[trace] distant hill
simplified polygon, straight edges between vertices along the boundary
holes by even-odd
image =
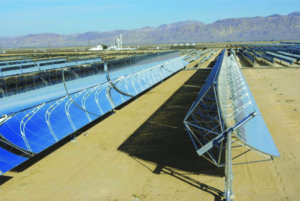
[[[6,37],[0,37],[0,44],[4,47],[32,47],[47,46],[49,41],[52,47],[57,46],[83,45],[87,46],[89,41],[93,44],[103,43],[108,45],[113,43],[115,37],[120,34],[123,34],[123,39],[125,44],[149,44],[168,43],[191,42],[211,42],[240,41],[282,39],[282,40],[293,39],[300,39],[300,12],[295,12],[286,16],[277,14],[265,17],[236,18],[219,20],[211,24],[207,24],[197,21],[186,21],[162,25],[156,28],[152,27],[148,27],[132,30],[117,30],[109,32],[89,32],[81,34],[65,35],[55,34],[51,33],[35,34],[10,38]]]

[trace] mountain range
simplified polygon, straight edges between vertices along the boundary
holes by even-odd
[[[5,48],[16,47],[47,47],[49,42],[52,47],[57,46],[75,46],[79,45],[88,46],[90,40],[91,45],[102,44],[110,45],[118,34],[123,34],[123,40],[125,45],[150,44],[172,43],[189,42],[214,42],[237,41],[270,40],[287,40],[300,39],[300,12],[294,12],[288,15],[283,15],[275,14],[270,16],[264,17],[235,18],[219,20],[210,24],[205,24],[201,22],[192,20],[162,25],[156,28],[152,27],[147,27],[131,30],[118,30],[107,32],[88,32],[80,34],[63,35],[51,33],[33,34],[15,37],[0,37],[0,45]]]

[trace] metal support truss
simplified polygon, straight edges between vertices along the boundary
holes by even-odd
[[[42,104],[36,107],[30,112],[24,116],[20,123],[20,131],[23,139],[28,150],[28,151],[33,152],[30,146],[26,137],[26,135],[25,131],[27,122],[42,108],[45,104],[45,103]]]
[[[94,95],[95,100],[98,108],[100,111],[101,115],[104,114],[104,113],[100,105],[99,100],[99,95],[104,88],[108,86],[108,83],[104,83],[106,84],[101,84],[100,86],[96,91]]]
[[[205,157],[211,162],[217,166],[221,166],[221,159],[223,147],[223,139],[218,141],[214,141],[214,145],[219,149],[214,151],[210,150],[203,151],[202,147],[209,142],[210,142],[218,136],[223,133],[224,127],[223,121],[219,112],[220,111],[216,94],[216,88],[213,83],[207,90],[206,92],[200,99],[193,109],[188,114],[184,121],[186,127],[193,141],[198,154]]]
[[[85,89],[81,91],[82,92],[76,93],[72,98],[70,95],[70,97],[66,104],[65,105],[65,111],[68,119],[74,131],[76,131],[76,128],[71,118],[70,113],[70,107],[75,100],[84,92],[87,90]]]
[[[52,127],[50,120],[51,114],[55,109],[58,106],[68,97],[66,96],[58,100],[48,108],[45,114],[45,116],[46,122],[50,131],[50,132],[56,141],[58,141],[58,139],[53,130]]]
[[[136,96],[138,93],[138,92],[135,85],[134,80],[133,78],[137,75],[133,74],[131,77],[126,80],[125,84],[127,92],[128,93],[130,93],[128,88],[128,84],[131,80],[131,83],[134,89],[135,93]]]
[[[112,108],[115,108],[116,107],[112,99],[110,91],[112,90],[110,89],[114,87],[110,84],[109,85],[106,89],[106,96]]]
[[[114,86],[116,88],[120,91],[122,91],[120,89],[122,84],[123,84],[125,80],[123,79],[121,79],[121,80],[117,82]],[[122,102],[125,102],[125,100],[122,93],[119,93],[120,99],[121,97]],[[125,88],[127,87],[126,85]],[[124,93],[123,90],[122,92]]]
[[[86,109],[86,101],[89,96],[96,90],[101,86],[99,85],[98,85],[94,87],[85,93],[81,100],[82,106],[82,107],[85,111],[85,113],[89,121],[91,122],[92,120],[90,117],[90,116]]]

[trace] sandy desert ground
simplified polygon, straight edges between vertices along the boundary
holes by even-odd
[[[200,200],[217,201],[222,199],[217,195],[224,190],[224,169],[215,167],[197,155],[195,150],[182,122],[184,117],[195,98],[210,71],[209,69],[182,71],[165,81],[127,105],[118,109],[114,115],[109,115],[82,131],[76,142],[65,142],[53,147],[16,169],[0,177],[1,190],[0,194],[1,200],[72,200],[135,201],[139,200],[152,201],[156,200],[183,201]],[[238,166],[234,166],[234,189],[236,196],[236,200],[250,201],[283,200],[299,200],[300,194],[300,111],[294,111],[300,107],[300,70],[287,68],[265,69],[248,68],[242,70],[282,157],[272,161]],[[246,161],[259,158],[258,154],[250,153],[241,158]]]
[[[295,111],[296,108],[300,108],[300,81],[300,68],[283,68],[275,69],[269,68],[267,69],[244,69],[243,72],[266,123],[280,152],[281,157],[274,160],[275,161],[236,167],[234,169],[235,175],[235,186],[244,185],[248,188],[242,187],[240,190],[244,189],[243,193],[238,195],[239,200],[299,200],[300,192],[300,157],[299,153],[300,149],[300,111]]]

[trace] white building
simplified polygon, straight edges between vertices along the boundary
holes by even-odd
[[[90,51],[103,51],[103,46],[101,45],[99,45],[95,48],[92,48],[88,50]]]

